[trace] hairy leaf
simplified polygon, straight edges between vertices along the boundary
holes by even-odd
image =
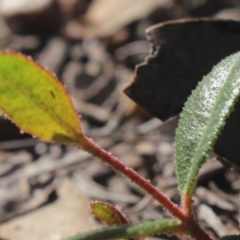
[[[59,82],[55,76],[45,69],[40,66],[28,57],[18,53],[10,52],[0,53],[0,107],[17,126],[24,131],[46,141],[52,141],[60,143],[78,143],[83,135],[80,127],[79,117],[74,109],[72,102],[63,85]]]
[[[187,99],[193,89],[195,89],[199,81],[211,71],[212,67],[226,57],[240,50],[240,21],[222,20],[214,18],[190,18],[188,19],[180,19],[167,21],[150,27],[146,31],[147,38],[151,45],[150,52],[144,63],[137,66],[135,72],[134,81],[125,90],[126,94],[150,113],[164,121],[176,115],[180,114]],[[240,138],[240,104],[238,104],[236,112],[231,118],[226,130],[218,139],[214,147],[214,151],[223,158],[231,163],[234,167],[238,166],[238,171],[240,174],[240,150],[239,146]]]
[[[240,87],[240,52],[239,52],[228,57],[215,66],[211,72],[203,79],[188,99],[181,114],[178,128],[176,134],[176,162],[178,182],[182,194],[192,195],[199,169],[204,162],[208,153],[210,152],[214,144],[224,125],[227,118],[234,107],[239,95]]]
[[[173,219],[157,219],[159,220],[150,221],[134,224],[115,227],[111,227],[103,229],[94,230],[68,238],[67,240],[111,240],[124,238],[137,237],[142,237],[157,233],[166,232],[166,231],[171,232],[171,230],[179,226],[180,224],[179,220]]]
[[[92,211],[93,214],[100,220],[111,226],[112,225],[120,225],[127,224],[128,222],[125,217],[118,208],[106,203],[98,201],[95,201],[90,203],[90,207]]]

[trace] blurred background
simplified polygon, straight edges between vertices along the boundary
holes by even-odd
[[[150,180],[177,204],[180,200],[177,188],[174,163],[174,136],[177,120],[172,119],[165,123],[153,117],[132,102],[122,91],[133,79],[135,65],[142,63],[149,53],[150,46],[145,37],[145,29],[154,24],[173,19],[205,17],[240,20],[240,1],[235,0],[80,0],[0,0],[0,50],[15,50],[31,56],[38,62],[57,75],[69,91],[77,110],[81,116],[84,132],[101,146],[117,156],[128,165]],[[88,206],[89,200],[100,200],[120,206],[131,222],[168,216],[169,215],[141,190],[105,165],[74,147],[43,143],[26,134],[22,134],[10,121],[0,118],[0,240],[58,240],[102,225],[91,216]],[[213,237],[239,233],[239,178],[235,173],[227,171],[212,157],[202,170],[195,196],[196,209],[200,222]],[[147,239],[179,239],[162,235]]]

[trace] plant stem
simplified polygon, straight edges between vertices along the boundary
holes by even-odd
[[[189,237],[190,235],[193,239],[198,240],[212,240],[207,233],[203,231],[203,230],[197,222],[193,219],[189,221],[188,222],[185,228],[185,233],[189,232]]]
[[[81,138],[81,144],[78,145],[81,149],[90,153],[94,156],[100,159],[105,163],[111,166],[115,170],[121,173],[131,181],[143,189],[156,200],[173,215],[173,216],[182,221],[182,226],[179,232],[181,234],[187,234],[196,240],[212,240],[201,228],[197,222],[194,219],[191,208],[189,199],[187,199],[187,205],[182,209],[172,202],[162,193],[155,187],[151,184],[149,180],[146,179],[141,176],[131,168],[127,167],[124,163],[110,153],[100,147],[94,142],[91,139],[84,136],[84,138]]]
[[[189,219],[191,217],[194,218],[193,205],[192,195],[183,195],[181,199],[181,205],[182,209],[186,216],[188,216]]]
[[[155,187],[151,184],[149,180],[145,179],[132,169],[126,166],[118,159],[110,153],[101,148],[89,138],[85,137],[83,142],[83,139],[81,139],[81,145],[80,147],[84,150],[90,153],[94,156],[100,159],[105,163],[109,165],[115,170],[119,172],[125,176],[131,181],[143,189],[162,205],[165,208],[174,216],[179,219],[182,220],[186,218],[184,213],[183,212],[177,205],[172,202],[163,194]]]

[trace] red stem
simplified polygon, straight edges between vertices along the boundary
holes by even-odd
[[[206,234],[195,220],[193,209],[193,203],[192,196],[190,195],[183,195],[182,198],[181,202],[182,210],[184,213],[187,219],[186,222],[183,222],[183,227],[185,224],[185,228],[187,232],[188,231],[190,236],[197,240],[199,239],[210,240],[212,239]]]
[[[175,204],[172,202],[163,194],[147,180],[141,176],[136,172],[132,169],[126,166],[118,159],[110,153],[101,148],[89,138],[85,137],[84,142],[81,142],[81,148],[86,151],[101,159],[104,162],[111,166],[112,168],[121,173],[133,182],[143,189],[162,205],[164,208],[168,209],[168,210],[172,215],[181,220],[185,219],[185,215],[181,209]]]
[[[190,236],[196,240],[212,240],[207,233],[203,231],[203,230],[199,225],[193,218],[191,221],[190,220],[186,226],[186,232],[189,232],[189,236]]]
[[[105,163],[111,166],[115,170],[119,172],[129,179],[138,186],[143,189],[155,199],[175,217],[182,221],[181,230],[178,232],[187,234],[192,237],[196,240],[212,240],[201,228],[198,224],[194,219],[193,213],[192,211],[191,202],[189,198],[183,199],[182,203],[183,209],[180,209],[177,205],[172,202],[162,193],[147,180],[141,176],[136,172],[132,169],[126,166],[118,159],[110,153],[101,148],[95,143],[90,139],[84,136],[81,140],[80,148],[90,153],[94,156],[100,159]],[[187,204],[184,207],[184,201]]]
[[[193,207],[193,202],[191,194],[190,196],[188,195],[183,195],[181,201],[181,205],[182,209],[186,216],[194,218],[193,208],[192,205]]]

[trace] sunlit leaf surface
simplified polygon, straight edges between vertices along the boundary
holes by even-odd
[[[82,136],[79,119],[79,117],[73,107],[72,102],[63,85],[57,80],[55,76],[45,69],[37,64],[32,59],[20,54],[9,52],[0,53],[0,107],[15,124],[23,131],[29,133],[46,141],[52,141],[60,143],[78,143]]]

